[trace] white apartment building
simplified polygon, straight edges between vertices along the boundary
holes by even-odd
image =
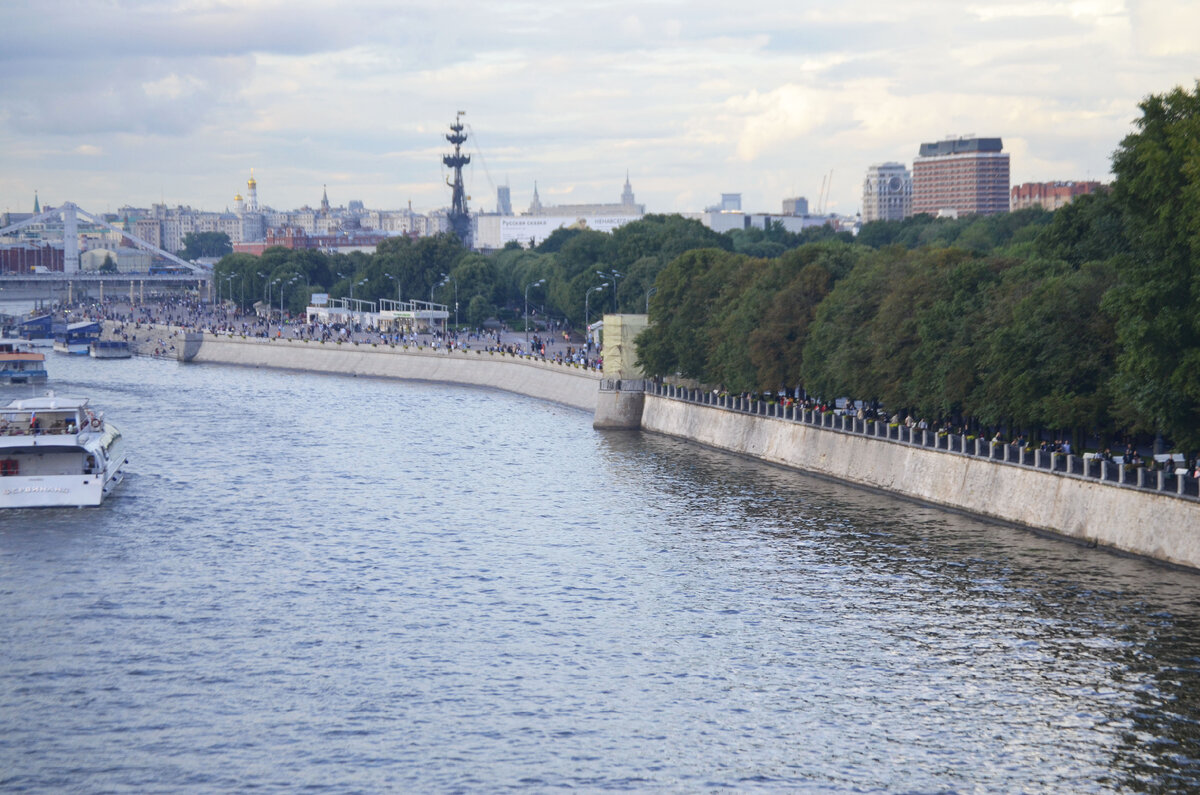
[[[880,220],[895,221],[912,215],[912,194],[913,182],[911,173],[903,164],[893,162],[872,165],[868,170],[863,184],[862,219],[864,223]]]

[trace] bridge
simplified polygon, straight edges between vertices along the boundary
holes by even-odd
[[[207,268],[186,261],[80,208],[72,202],[67,201],[62,205],[0,229],[0,237],[10,235],[25,228],[40,224],[61,222],[63,231],[64,273],[71,274],[79,272],[78,219],[80,215],[95,225],[105,228],[130,241],[136,247],[153,253],[187,272],[201,274],[209,272]]]
[[[86,296],[102,301],[107,297],[128,296],[130,301],[144,301],[146,289],[195,290],[206,295],[208,300],[212,300],[212,282],[206,274],[154,273],[113,273],[79,272],[73,273],[52,272],[23,274],[0,274],[0,300],[23,300],[40,302],[44,299],[72,303]]]
[[[211,271],[207,268],[187,261],[80,208],[72,202],[66,202],[59,206],[0,229],[0,239],[12,236],[24,229],[40,225],[62,225],[63,271],[0,273],[0,297],[4,298],[65,300],[70,303],[83,294],[97,295],[102,301],[107,288],[109,295],[128,292],[131,302],[135,297],[143,296],[147,283],[153,287],[194,288],[198,291],[212,292]],[[79,263],[79,238],[78,225],[80,217],[129,241],[134,247],[148,251],[169,263],[176,270],[170,273],[146,273],[81,271]]]

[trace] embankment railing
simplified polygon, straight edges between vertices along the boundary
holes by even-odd
[[[795,404],[787,405],[673,385],[646,382],[646,392],[656,396],[789,423],[799,423],[832,432],[853,435],[887,443],[914,446],[947,454],[986,459],[996,464],[1036,469],[1052,475],[1089,480],[1117,487],[1132,488],[1200,502],[1200,480],[1167,468],[1156,470],[1120,464],[1100,459],[1046,451],[959,434],[953,434],[889,424],[886,420],[864,419],[831,411],[825,412]]]

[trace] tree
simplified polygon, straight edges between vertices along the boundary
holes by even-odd
[[[1200,80],[1192,93],[1180,87],[1165,95],[1152,95],[1139,104],[1143,115],[1136,123],[1137,131],[1127,136],[1113,155],[1114,199],[1124,216],[1131,247],[1129,255],[1116,258],[1118,284],[1106,295],[1105,306],[1115,316],[1119,351],[1114,388],[1126,418],[1137,428],[1161,431],[1190,450],[1200,447]]]
[[[116,273],[118,270],[117,266],[111,254],[106,254],[105,258],[98,270],[102,273]]]
[[[187,233],[183,240],[184,247],[178,254],[181,258],[191,260],[207,257],[222,257],[232,252],[232,245],[229,237],[226,233],[214,232],[202,232],[198,233]]]
[[[707,378],[712,342],[708,324],[724,310],[718,301],[723,288],[742,263],[742,257],[720,249],[701,249],[687,252],[674,260],[659,274],[655,284],[657,289],[650,301],[650,326],[638,336],[636,343],[639,364],[645,373],[657,375],[681,374],[686,377]]]

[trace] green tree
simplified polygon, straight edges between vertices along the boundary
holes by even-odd
[[[98,270],[102,273],[116,273],[118,270],[116,263],[113,259],[111,254],[106,254],[105,258]]]
[[[1116,259],[1118,282],[1104,302],[1115,318],[1119,349],[1115,387],[1125,419],[1139,429],[1160,430],[1189,449],[1200,447],[1200,81],[1193,92],[1179,87],[1165,95],[1152,95],[1139,104],[1143,115],[1136,122],[1137,131],[1124,138],[1113,157],[1114,200],[1125,216],[1131,252]]]
[[[659,275],[654,286],[658,288],[650,300],[650,326],[637,338],[638,361],[645,373],[659,375],[671,375],[679,373],[686,377],[707,378],[712,342],[708,323],[724,310],[717,300],[725,285],[741,265],[742,257],[720,249],[700,249],[687,252],[676,258]]]
[[[222,257],[232,252],[232,245],[229,237],[226,233],[214,232],[186,233],[183,240],[184,247],[178,254],[181,258],[191,260],[207,257]]]

